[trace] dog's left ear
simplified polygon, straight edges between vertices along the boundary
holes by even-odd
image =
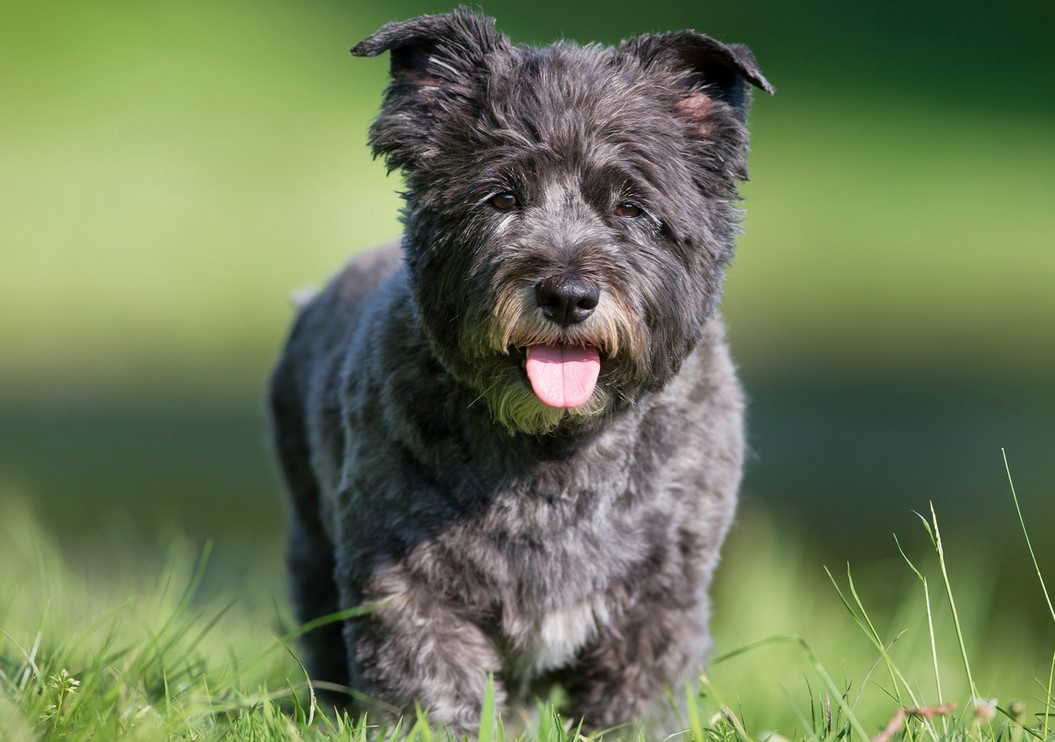
[[[429,136],[439,115],[449,120],[460,113],[473,98],[480,74],[486,68],[491,54],[509,48],[508,38],[496,31],[494,20],[479,15],[463,6],[450,13],[422,16],[405,21],[389,23],[351,49],[354,56],[376,56],[387,51],[391,54],[390,72],[392,81],[386,91],[381,114],[371,127],[370,139],[375,156],[384,155],[390,169],[413,168],[427,159],[430,151]]]
[[[686,30],[655,35],[645,35],[623,42],[619,51],[629,56],[635,57],[647,68],[661,66],[668,69],[685,89],[686,96],[678,106],[691,115],[702,115],[710,110],[714,102],[719,101],[729,106],[740,120],[744,120],[750,103],[750,89],[752,85],[772,95],[776,91],[760,72],[753,54],[746,46],[738,44],[725,44],[705,35]]]

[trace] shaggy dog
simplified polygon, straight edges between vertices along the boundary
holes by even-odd
[[[369,135],[373,150],[406,178],[402,244],[357,257],[302,309],[273,378],[271,397],[275,443],[290,494],[288,559],[298,617],[304,622],[361,605],[373,610],[318,628],[305,635],[306,661],[313,678],[350,687],[357,702],[406,711],[417,704],[459,734],[476,729],[489,674],[499,708],[559,682],[566,692],[569,714],[595,730],[643,716],[701,668],[710,648],[707,589],[734,511],[743,451],[743,400],[715,309],[738,229],[737,183],[745,178],[750,85],[772,92],[749,51],[691,31],[639,36],[612,48],[561,43],[539,49],[513,45],[489,20],[464,9],[386,25],[351,50],[357,57],[391,53],[391,83]]]

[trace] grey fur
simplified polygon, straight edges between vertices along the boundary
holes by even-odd
[[[271,398],[275,442],[290,494],[288,558],[298,616],[303,621],[367,603],[382,607],[360,618],[314,630],[304,640],[312,677],[344,685],[390,709],[410,710],[416,701],[457,732],[475,730],[488,673],[494,673],[500,708],[558,681],[567,689],[571,715],[598,729],[643,716],[702,666],[710,648],[707,589],[734,509],[741,469],[743,400],[715,310],[738,226],[736,181],[746,178],[746,112],[751,84],[772,92],[748,51],[689,31],[639,37],[614,48],[560,44],[541,49],[514,46],[488,20],[464,10],[387,25],[352,50],[358,56],[392,52],[392,81],[370,135],[374,151],[407,177],[403,243],[356,258],[301,311],[273,379]],[[595,345],[602,353],[601,375],[592,399],[580,408],[549,408],[535,397],[523,371],[524,347],[540,342]],[[600,288],[600,302],[586,320],[565,326],[548,320],[532,298],[539,281],[566,274]],[[489,200],[501,192],[515,193],[517,208],[499,211]],[[626,201],[644,210],[639,216],[616,216],[613,209]]]

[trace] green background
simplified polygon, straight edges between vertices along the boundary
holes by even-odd
[[[266,448],[263,401],[266,376],[287,331],[294,289],[323,282],[350,254],[396,236],[399,180],[370,158],[364,139],[385,82],[386,60],[353,59],[346,49],[387,21],[451,7],[424,2],[110,2],[0,4],[0,500],[25,501],[77,558],[105,558],[115,544],[135,540],[147,555],[159,534],[177,530],[277,566],[281,552],[281,499]],[[890,530],[920,535],[911,511],[935,502],[952,546],[986,544],[999,588],[1015,589],[1030,574],[1003,566],[1005,552],[1022,559],[999,449],[1006,446],[1027,512],[1043,527],[1055,514],[1055,95],[1055,4],[1040,0],[1004,4],[887,2],[563,3],[480,3],[516,42],[547,43],[559,38],[612,43],[633,34],[689,27],[751,46],[778,94],[756,98],[745,232],[726,284],[725,316],[749,395],[752,452],[743,493],[744,515],[730,559],[761,533],[793,534],[814,563],[887,560],[895,553]],[[1055,568],[1055,551],[1042,545],[1041,562]]]

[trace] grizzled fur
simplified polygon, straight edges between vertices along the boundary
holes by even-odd
[[[273,379],[272,406],[276,447],[291,495],[289,561],[298,616],[304,621],[365,604],[380,607],[361,617],[316,629],[304,638],[312,677],[351,687],[358,702],[406,711],[419,701],[434,719],[462,732],[475,728],[488,673],[493,673],[499,707],[558,682],[566,688],[572,714],[597,729],[644,715],[703,664],[709,649],[707,588],[734,510],[743,450],[743,402],[716,313],[723,267],[730,261],[737,228],[736,183],[746,177],[746,113],[751,85],[771,91],[748,50],[688,31],[634,38],[613,49],[564,43],[541,49],[514,46],[485,18],[462,10],[388,25],[351,50],[359,57],[391,52],[391,84],[370,135],[374,151],[404,173],[407,185],[403,244],[358,257],[302,310]],[[535,396],[524,372],[525,348],[540,343],[595,346],[601,353],[601,375],[588,403],[572,408],[548,407]],[[575,277],[600,288],[598,305],[585,321],[565,325],[545,317],[535,287],[552,276]],[[513,194],[515,209],[492,206],[496,194]]]

